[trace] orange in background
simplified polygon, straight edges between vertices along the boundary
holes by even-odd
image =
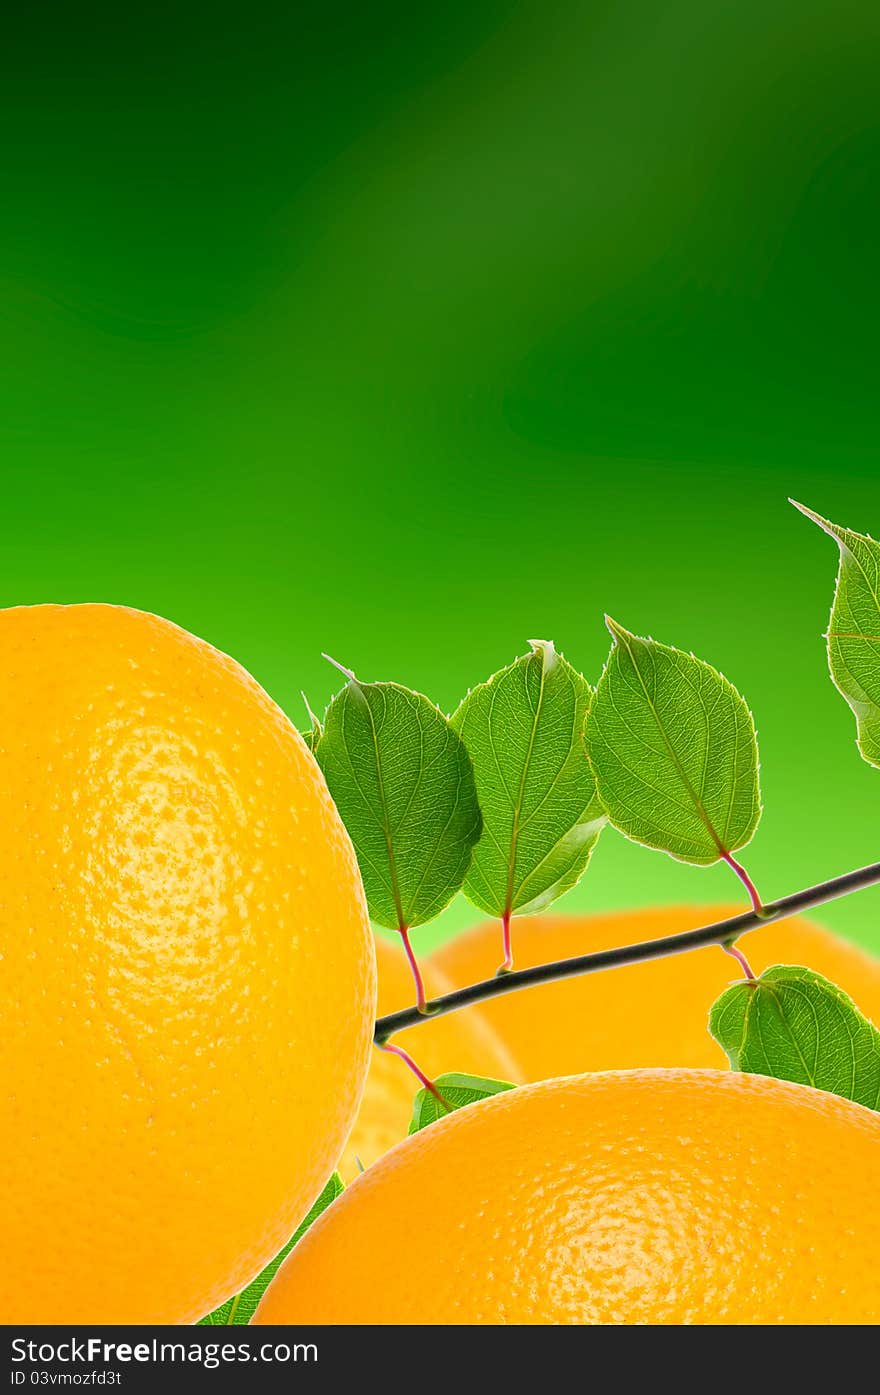
[[[530,1081],[597,1070],[658,1066],[723,1067],[727,1056],[708,1034],[707,1021],[712,1002],[741,973],[735,961],[716,945],[689,952],[510,993],[480,1004],[480,1009]],[[511,922],[515,969],[672,934],[736,915],[743,906],[721,905],[654,908],[589,916],[546,915],[516,918]],[[738,941],[755,974],[775,963],[803,964],[822,974],[846,991],[865,1015],[880,1024],[880,961],[808,921],[797,918],[762,927]],[[500,922],[487,922],[439,947],[425,963],[429,992],[435,993],[442,978],[460,986],[492,976],[502,959]]]

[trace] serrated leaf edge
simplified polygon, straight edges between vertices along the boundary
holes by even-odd
[[[826,641],[826,663],[831,681],[837,692],[841,695],[856,719],[856,733],[855,744],[862,760],[874,768],[880,768],[878,761],[867,752],[863,744],[859,709],[866,706],[844,690],[833,669],[830,640],[844,637],[835,635],[831,627],[843,577],[843,552],[848,555],[864,576],[864,571],[848,542],[849,537],[880,546],[869,533],[861,533],[830,521],[793,498],[788,501],[806,518],[813,522],[837,544],[840,556],[827,628],[823,636]],[[880,636],[864,635],[865,640],[875,639],[880,643]],[[880,597],[877,597],[878,613],[880,613]]]
[[[757,794],[755,812],[746,837],[730,848],[725,848],[715,831],[678,760],[659,721],[657,725],[668,751],[679,769],[702,822],[718,851],[717,856],[710,859],[683,858],[667,849],[662,843],[643,837],[632,840],[643,846],[692,865],[711,866],[750,844],[763,814],[763,801],[761,793],[761,767],[757,728],[751,707],[739,689],[717,668],[691,651],[686,651],[659,641],[650,636],[639,636],[621,626],[606,612],[604,620],[613,640],[612,649],[605,661],[593,697],[597,693],[609,667],[614,648],[624,639],[634,639],[683,656],[709,669],[743,703],[755,743],[757,758],[755,767]],[[586,754],[595,782],[598,796],[599,782],[587,741]],[[606,810],[606,817],[613,827],[617,827]],[[630,838],[622,829],[617,829],[625,837]],[[638,669],[633,658],[633,665],[638,675]],[[639,674],[640,685],[645,690]],[[654,706],[649,702],[652,712]]]

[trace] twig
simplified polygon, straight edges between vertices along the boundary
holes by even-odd
[[[378,1019],[375,1025],[374,1041],[382,1045],[397,1032],[436,1017],[497,996],[540,984],[692,950],[708,945],[735,941],[741,935],[765,925],[809,910],[858,890],[880,884],[880,861],[762,906],[760,912],[752,910],[704,927],[661,938],[513,971],[451,992],[428,1003],[426,1012],[417,1008],[408,1008]]]

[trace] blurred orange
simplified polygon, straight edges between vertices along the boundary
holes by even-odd
[[[717,945],[514,992],[482,1003],[479,1010],[517,1060],[528,1081],[603,1069],[664,1066],[723,1067],[727,1058],[707,1032],[707,1017],[714,1000],[740,973],[736,962]],[[543,915],[512,920],[512,939],[516,968],[660,937],[714,922],[743,911],[742,905],[688,905],[587,916]],[[756,974],[776,962],[810,966],[844,989],[866,1015],[880,1024],[880,961],[810,922],[797,918],[760,928],[738,941]],[[449,941],[432,954],[426,964],[430,990],[435,992],[435,978],[445,977],[458,987],[493,975],[502,959],[500,922],[487,922]]]

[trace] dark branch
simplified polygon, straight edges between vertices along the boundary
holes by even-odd
[[[451,992],[428,1003],[426,1012],[413,1007],[380,1018],[375,1025],[374,1040],[381,1045],[399,1031],[478,1002],[535,985],[688,951],[712,944],[724,944],[762,926],[809,910],[855,891],[880,883],[880,863],[875,863],[766,905],[760,912],[751,910],[712,925],[657,939],[505,973]]]

